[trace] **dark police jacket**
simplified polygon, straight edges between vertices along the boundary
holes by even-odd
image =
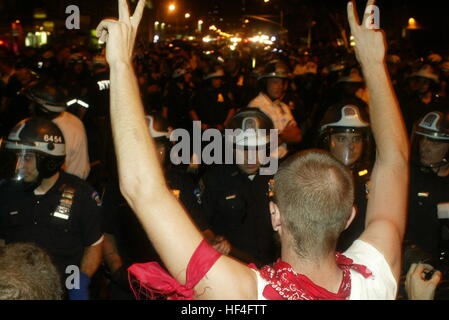
[[[202,211],[211,230],[218,235],[222,235],[230,242],[232,246],[254,258],[259,262],[266,264],[274,262],[276,258],[276,244],[269,211],[269,184],[274,176],[255,175],[253,181],[235,165],[223,165],[212,167],[204,174],[202,181],[204,190],[201,197]]]
[[[342,232],[338,241],[337,248],[338,251],[343,252],[350,248],[353,242],[359,238],[365,229],[366,215],[367,204],[370,178],[372,171],[370,164],[362,164],[352,168],[352,172],[354,181],[354,205],[356,209],[356,216],[348,228]]]
[[[409,197],[409,210],[408,221],[405,238],[409,243],[417,245],[426,252],[432,255],[434,259],[439,259],[439,251],[441,244],[440,232],[441,225],[438,216],[438,211],[437,207],[439,203],[449,202],[449,177],[439,177],[432,171],[428,169],[422,168],[412,165],[411,167]]]
[[[106,233],[114,235],[120,255],[127,266],[136,263],[142,263],[150,261],[157,261],[162,264],[160,258],[149,239],[142,225],[120,192],[118,182],[112,182],[108,187],[104,199],[104,206],[105,212],[104,227]],[[204,224],[201,220],[201,216],[199,212],[199,205],[195,196],[195,185],[190,175],[179,169],[169,166],[164,172],[168,187],[183,206],[198,226],[202,229]]]
[[[102,220],[101,203],[97,193],[84,181],[73,175],[61,171],[60,176],[53,187],[44,195],[36,195],[32,192],[5,190],[0,190],[0,237],[8,243],[19,242],[31,242],[37,244],[48,252],[59,269],[64,274],[65,270],[68,265],[80,266],[85,247],[92,245],[102,237]]]

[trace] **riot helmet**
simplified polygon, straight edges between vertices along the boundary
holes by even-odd
[[[161,116],[155,112],[152,112],[145,116],[150,134],[154,140],[156,144],[156,146],[161,162],[165,162],[166,158],[166,154],[170,152],[171,143],[170,140],[170,135],[171,129],[166,119]]]
[[[322,148],[329,151],[341,162],[347,166],[352,167],[357,163],[367,161],[369,156],[371,139],[370,136],[370,125],[368,116],[362,108],[351,104],[338,104],[329,108],[320,124],[319,141]]]
[[[288,86],[288,81],[290,78],[290,72],[287,65],[280,61],[276,60],[267,64],[263,72],[259,77],[259,87],[261,91],[266,93],[272,100],[276,100],[282,98]]]
[[[37,116],[45,117],[54,118],[66,110],[66,95],[65,90],[61,87],[56,86],[52,84],[44,82],[40,82],[27,88],[24,91],[25,96],[33,103],[33,107],[34,111]]]
[[[12,185],[20,187],[25,190],[29,190],[33,189],[39,185],[43,179],[49,178],[56,174],[61,168],[64,163],[66,154],[64,137],[58,126],[48,119],[35,117],[25,119],[20,122],[12,129],[7,138],[2,141],[2,162],[6,166],[4,170],[5,177]]]
[[[270,148],[271,143],[270,139],[274,129],[274,125],[271,119],[263,112],[256,108],[244,108],[238,112],[231,118],[226,127],[225,134],[226,149],[231,147],[235,152],[237,164],[245,173],[252,174],[259,169],[261,162],[263,163],[265,159],[259,157],[267,158],[267,152]]]
[[[417,92],[419,94],[424,94],[430,91],[435,93],[439,90],[440,82],[439,76],[431,65],[423,65],[420,69],[413,73],[409,76],[408,80],[413,91]]]
[[[412,161],[419,166],[434,169],[438,169],[448,164],[449,156],[449,112],[434,111],[427,113],[427,114],[415,124],[412,137]]]

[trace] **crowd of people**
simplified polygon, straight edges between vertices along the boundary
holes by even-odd
[[[144,1],[140,1],[131,20],[125,0],[119,0],[120,19],[101,21],[96,33],[107,45],[100,51],[59,43],[39,49],[25,49],[20,57],[6,50],[0,51],[0,137],[0,240],[0,299],[181,299],[445,299],[449,248],[449,52],[440,52],[418,57],[387,50],[384,33],[359,23],[352,2],[348,5],[348,20],[356,45],[351,49],[332,46],[315,50],[291,46],[271,47],[242,44],[232,49],[226,44],[205,44],[179,41],[134,45]],[[205,146],[204,135],[214,129],[225,137],[226,128],[244,132],[230,143],[236,157],[245,161],[204,163],[191,140],[188,155],[173,154],[175,129],[183,129],[192,137],[200,131],[200,145]],[[277,172],[261,173],[266,164],[258,158],[249,162],[251,151],[262,149],[280,164]],[[181,284],[165,291],[158,287],[158,277],[162,277],[160,264]],[[276,142],[254,129],[277,130]],[[46,274],[36,280],[35,270]],[[213,154],[216,159],[224,160],[224,154]],[[189,163],[175,161],[187,156]]]

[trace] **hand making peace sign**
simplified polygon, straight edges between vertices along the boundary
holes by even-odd
[[[145,4],[145,0],[139,0],[138,4],[133,15],[130,17],[128,5],[126,0],[119,0],[119,19],[105,19],[101,21],[96,30],[97,36],[102,42],[106,42],[106,57],[109,64],[117,62],[122,62],[129,63],[131,59],[138,27],[142,17]]]
[[[384,31],[380,29],[375,29],[367,26],[367,19],[372,17],[371,6],[375,4],[375,0],[368,0],[367,3],[362,24],[360,24],[354,1],[348,2],[347,10],[348,14],[348,19],[352,35],[354,36],[356,56],[362,67],[370,63],[383,63],[386,51],[386,43]]]

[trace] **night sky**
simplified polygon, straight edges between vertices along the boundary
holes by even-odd
[[[183,21],[185,11],[192,14],[191,22],[201,19],[210,24],[215,23],[223,30],[229,32],[242,31],[243,15],[265,15],[270,19],[280,22],[280,13],[282,9],[284,16],[284,25],[289,29],[290,35],[293,39],[306,36],[310,21],[316,22],[313,32],[315,38],[325,38],[337,30],[335,22],[330,18],[330,14],[335,15],[347,28],[346,15],[346,0],[272,0],[267,4],[260,0],[177,0],[169,1],[152,0],[153,8],[145,13],[149,22],[157,19],[170,21]],[[379,0],[377,4],[380,8],[381,18],[381,27],[385,29],[390,38],[398,39],[409,18],[414,17],[426,31],[422,33],[423,45],[446,48],[449,43],[449,21],[446,10],[441,5],[439,1],[431,0],[424,1],[412,0]],[[0,25],[3,29],[7,28],[10,22],[20,18],[24,25],[31,25],[35,22],[32,17],[35,8],[45,8],[49,19],[66,19],[65,7],[71,4],[79,5],[82,15],[89,17],[90,28],[97,24],[102,17],[117,15],[116,0],[0,0],[0,13],[2,17]],[[176,15],[169,16],[166,8],[170,2],[176,3],[177,9]],[[270,28],[253,20],[247,28]],[[359,12],[363,10],[366,1],[357,1]]]

